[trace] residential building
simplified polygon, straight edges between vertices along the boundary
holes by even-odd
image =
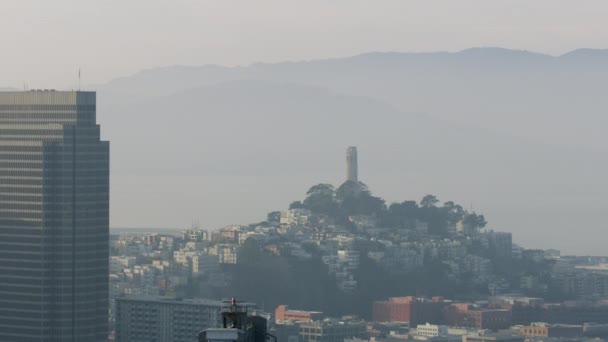
[[[492,255],[496,257],[503,258],[511,258],[513,246],[512,241],[512,233],[504,232],[499,232],[489,231],[487,234],[489,242],[489,248]]]
[[[207,275],[212,272],[216,271],[219,267],[219,260],[217,256],[211,255],[201,254],[197,254],[191,258],[192,266],[192,275]]]
[[[543,261],[544,259],[544,251],[539,249],[526,249],[522,251],[522,257],[525,259],[538,263]]]
[[[448,327],[444,325],[438,325],[426,323],[427,324],[421,325],[417,325],[416,330],[416,335],[423,336],[431,337],[440,336],[447,336],[448,334]]]
[[[280,216],[280,225],[294,225],[299,226],[308,224],[308,220],[311,215],[310,211],[306,209],[290,209],[285,211],[281,211]]]

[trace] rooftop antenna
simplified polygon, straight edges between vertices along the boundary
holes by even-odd
[[[79,68],[78,73],[78,91],[82,90],[81,89],[81,68]]]

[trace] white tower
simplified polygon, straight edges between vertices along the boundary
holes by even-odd
[[[346,177],[347,181],[358,182],[358,168],[357,153],[357,149],[354,145],[347,148],[346,155],[346,159],[347,173]]]

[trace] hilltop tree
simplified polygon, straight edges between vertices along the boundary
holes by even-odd
[[[361,182],[347,181],[341,185],[336,192],[336,196],[341,214],[345,216],[358,215],[372,215],[381,216],[386,210],[385,201],[381,198],[373,196],[366,185]]]
[[[390,205],[386,214],[383,218],[383,225],[390,227],[400,228],[402,229],[406,228],[410,228],[412,224],[415,219],[419,218],[420,213],[418,204],[414,201],[405,201],[401,203],[393,203]]]
[[[466,214],[463,219],[463,223],[472,227],[472,228],[479,229],[483,228],[487,225],[487,221],[486,221],[484,216],[482,215],[478,215],[474,212],[470,214]]]
[[[447,201],[449,202],[445,202],[442,208],[445,215],[449,223],[454,224],[462,220],[465,214],[465,211],[462,206],[458,205],[451,201]]]
[[[351,180],[346,180],[336,191],[336,197],[337,201],[341,202],[348,198],[352,198],[357,197],[363,192],[369,192],[368,188],[364,183],[360,182],[356,182]]]
[[[274,211],[267,214],[267,218],[266,222],[267,222],[271,225],[277,225],[280,223],[281,213],[280,211]]]
[[[300,201],[294,201],[289,205],[289,209],[303,209],[305,208],[304,204]]]
[[[439,201],[436,196],[429,194],[422,198],[420,202],[420,206],[426,208],[434,207]]]
[[[307,192],[307,196],[303,203],[304,207],[310,210],[315,213],[330,215],[336,212],[337,205],[336,200],[336,195],[335,188],[330,184],[317,184],[310,188]]]

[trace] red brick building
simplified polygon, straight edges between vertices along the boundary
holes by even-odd
[[[479,308],[471,304],[451,304],[445,311],[445,316],[446,324],[452,326],[474,327],[480,329],[498,330],[503,329],[508,329],[511,325],[511,311],[502,309],[491,309]]]
[[[428,323],[437,324],[443,323],[443,309],[446,305],[441,297],[434,297],[430,299],[409,296],[407,297],[393,297],[386,301],[377,301],[373,303],[372,312],[372,320],[378,322],[409,322],[411,326]]]

